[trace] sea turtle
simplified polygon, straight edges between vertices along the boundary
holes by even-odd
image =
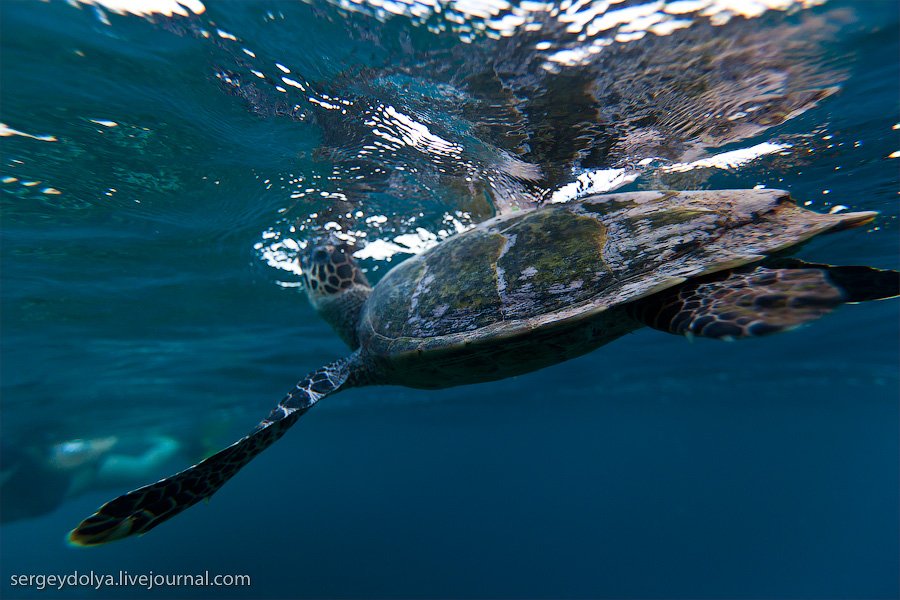
[[[316,246],[302,259],[308,297],[316,309],[352,349],[352,353],[305,376],[269,415],[242,439],[185,471],[111,500],[69,534],[71,542],[81,545],[99,544],[147,531],[214,493],[243,466],[277,439],[321,398],[352,387],[383,384],[436,388],[494,380],[539,369],[581,355],[644,325],[670,333],[723,339],[759,336],[788,329],[819,317],[841,304],[892,297],[900,294],[900,273],[861,266],[836,267],[777,256],[816,235],[870,223],[876,212],[820,214],[797,206],[786,191],[764,189],[754,190],[641,192],[600,195],[495,217],[397,265],[372,288],[344,244],[332,238]]]

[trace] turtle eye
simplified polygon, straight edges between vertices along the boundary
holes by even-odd
[[[320,263],[328,261],[328,252],[323,248],[317,248],[313,253],[312,258],[313,262]]]

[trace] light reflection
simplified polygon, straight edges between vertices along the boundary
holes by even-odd
[[[722,153],[689,163],[678,163],[664,167],[660,170],[667,172],[683,172],[703,168],[714,168],[723,169],[736,168],[765,155],[781,152],[790,148],[789,144],[766,142],[751,147]]]
[[[11,128],[4,123],[0,123],[0,136],[6,137],[13,136],[19,136],[47,142],[54,142],[58,141],[56,137],[51,135],[37,135],[31,134]]]
[[[715,148],[748,139],[798,114],[832,92],[821,90],[812,69],[794,71],[776,50],[789,37],[769,43],[744,31],[729,48],[709,43],[707,55],[691,56],[692,46],[679,37],[668,47],[656,38],[703,32],[737,18],[754,19],[770,11],[797,11],[821,4],[825,0],[659,0],[625,5],[619,0],[545,2],[493,0],[332,0],[333,4],[383,20],[402,17],[437,34],[451,32],[483,52],[483,38],[521,36],[529,55],[505,58],[512,76],[504,78],[492,62],[483,65],[485,72],[496,76],[480,88],[467,82],[484,74],[474,70],[455,78],[432,76],[428,69],[441,66],[439,52],[431,65],[406,64],[372,71],[357,80],[307,80],[289,56],[259,56],[239,31],[228,32],[208,22],[214,43],[240,55],[242,68],[216,74],[235,90],[251,89],[243,97],[264,116],[289,114],[296,122],[310,118],[325,138],[313,154],[319,171],[279,186],[266,179],[266,190],[283,190],[290,201],[280,208],[275,237],[263,237],[256,249],[268,265],[297,274],[296,245],[290,238],[311,239],[328,229],[359,243],[358,257],[378,261],[399,254],[417,253],[495,212],[531,207],[542,201],[565,202],[587,194],[610,192],[646,176],[712,169],[735,169],[767,155],[785,152],[791,145],[773,141],[710,156]],[[386,216],[383,202],[400,200],[415,208],[426,201],[474,203],[480,197],[486,207],[473,221],[456,218],[438,225],[432,215],[420,222],[401,222],[402,216]],[[188,7],[178,15],[199,14],[205,9],[200,2],[128,2],[128,7],[155,5],[159,14],[170,5]],[[645,73],[615,62],[633,49],[649,65]],[[560,105],[581,111],[575,124],[553,122],[540,115],[558,116]],[[703,81],[682,81],[676,71],[693,59]],[[147,15],[146,9],[116,10],[125,0],[83,0],[119,12]],[[539,105],[557,75],[571,76],[562,90]],[[583,160],[591,151],[611,140],[608,154]],[[268,104],[253,94],[261,89],[279,98]],[[305,214],[320,210],[331,216],[303,221]],[[730,68],[743,74],[740,79],[725,81]],[[700,87],[709,90],[705,95],[690,95]],[[765,65],[746,73],[747,64]],[[556,150],[569,144],[569,155]],[[299,220],[304,226],[289,232]]]
[[[610,192],[636,180],[641,171],[626,171],[626,169],[606,169],[589,171],[579,175],[575,182],[565,185],[554,191],[550,198],[550,203],[563,203],[590,194],[594,194]]]
[[[394,144],[412,147],[426,154],[437,156],[444,156],[459,159],[464,149],[459,145],[448,141],[432,133],[426,125],[415,120],[391,106],[381,107],[381,114],[375,114],[369,122],[373,126],[372,133]]]
[[[206,8],[200,0],[74,0],[82,4],[100,6],[119,15],[131,15],[145,17],[157,14],[170,17],[175,15],[186,16],[205,13]]]
[[[575,66],[581,62],[562,63],[563,57],[580,57],[587,48],[580,48],[585,41],[590,48],[603,47],[590,40],[601,34],[610,42],[626,43],[638,40],[648,33],[663,37],[691,25],[695,19],[705,19],[715,26],[722,26],[735,17],[757,18],[769,11],[788,11],[808,8],[824,4],[826,0],[677,0],[671,3],[660,0],[624,7],[616,7],[624,0],[566,0],[560,3],[529,1],[511,3],[504,0],[328,0],[344,10],[364,13],[383,21],[399,16],[409,18],[414,24],[424,26],[434,33],[454,32],[467,44],[480,36],[496,39],[513,36],[522,31],[538,31],[558,24],[569,34],[577,36],[577,46],[558,48],[555,62]],[[552,43],[544,41],[539,49],[548,50],[562,41],[557,40]],[[570,54],[558,54],[565,49]]]

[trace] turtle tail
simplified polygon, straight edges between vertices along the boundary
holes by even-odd
[[[729,270],[687,282],[637,301],[631,305],[632,315],[646,325],[670,333],[721,339],[733,339],[765,335],[790,329],[823,316],[843,304],[891,298],[900,295],[900,272],[863,266],[836,266],[808,263],[795,259],[772,259],[758,266]]]
[[[186,470],[118,497],[106,503],[95,513],[82,521],[69,535],[69,543],[79,546],[89,546],[102,544],[137,534],[143,534],[202,500],[210,497],[253,458],[279,439],[304,414],[320,399],[347,387],[357,365],[358,352],[350,356],[327,365],[307,375],[285,396],[275,409],[247,435],[231,445]]]

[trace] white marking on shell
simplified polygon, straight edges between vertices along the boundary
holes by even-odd
[[[518,279],[521,280],[525,280],[530,278],[537,274],[538,272],[537,268],[533,266],[530,266],[522,271]]]
[[[409,320],[412,321],[419,321],[420,319],[417,308],[420,294],[429,292],[429,286],[435,279],[433,274],[426,274],[420,281],[416,287],[410,299]]]
[[[572,282],[568,285],[560,284],[559,283],[551,285],[548,289],[549,292],[555,294],[561,294],[574,291],[579,289],[584,285],[584,281],[579,279]]]
[[[508,234],[506,238],[504,245],[497,259],[496,271],[497,275],[497,287],[502,306],[506,303],[506,291],[507,285],[505,277],[505,271],[499,264],[499,262],[516,243],[517,235],[515,234]]]

